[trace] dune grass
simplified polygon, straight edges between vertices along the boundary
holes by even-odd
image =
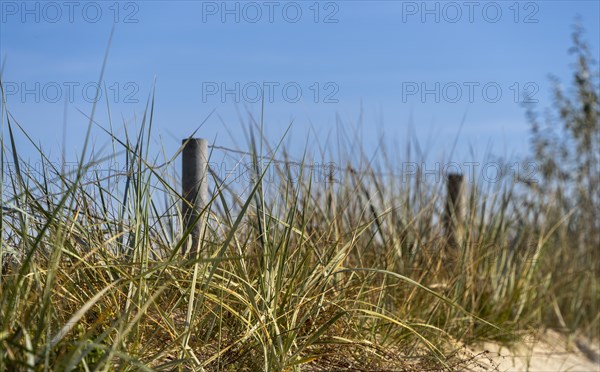
[[[313,173],[291,177],[287,164],[255,162],[254,180],[241,198],[234,192],[236,183],[214,174],[212,200],[202,214],[207,226],[198,258],[180,255],[187,236],[180,223],[181,199],[169,161],[160,167],[144,154],[149,132],[140,132],[135,143],[114,139],[129,160],[125,174],[83,181],[95,163],[82,164],[77,174],[64,174],[40,154],[46,170],[39,178],[22,172],[17,148],[7,148],[5,157],[13,156],[13,171],[3,183],[11,195],[2,206],[2,350],[0,361],[6,367],[40,366],[49,369],[212,369],[286,370],[310,366],[326,359],[344,366],[372,367],[394,363],[404,368],[414,359],[443,369],[457,350],[453,340],[472,342],[485,339],[515,341],[530,329],[546,326],[597,332],[597,278],[589,252],[573,253],[565,223],[573,214],[566,214],[558,221],[533,224],[525,217],[550,212],[524,208],[512,180],[489,185],[471,184],[464,239],[459,246],[448,246],[440,217],[443,212],[444,183],[428,182],[417,174],[408,183],[376,173],[377,165],[336,174],[336,183],[310,179]],[[18,125],[8,119],[9,138]],[[268,182],[262,177],[271,169]]]

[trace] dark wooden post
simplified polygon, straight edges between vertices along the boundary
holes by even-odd
[[[463,236],[463,228],[465,219],[466,211],[465,186],[464,177],[462,174],[448,174],[447,185],[447,196],[444,223],[449,244],[455,246],[461,243]]]
[[[187,242],[181,250],[184,255],[189,248],[190,255],[197,255],[204,226],[204,218],[197,219],[201,212],[206,206],[208,202],[208,142],[206,139],[190,138],[182,140],[183,147],[182,156],[182,193],[183,199],[182,204],[183,227],[185,232],[192,227],[192,230]]]

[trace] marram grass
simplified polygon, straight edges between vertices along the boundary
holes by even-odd
[[[261,170],[240,201],[230,195],[235,186],[214,176],[211,202],[202,214],[207,227],[197,258],[180,255],[187,236],[181,227],[181,201],[175,175],[167,175],[144,155],[148,132],[139,132],[134,143],[114,138],[129,161],[117,184],[101,178],[81,181],[94,163],[81,164],[79,172],[64,174],[40,154],[48,169],[38,178],[20,171],[21,160],[12,140],[19,125],[8,119],[9,140],[2,157],[13,160],[12,172],[3,179],[2,248],[0,362],[3,369],[92,370],[309,370],[345,368],[449,369],[458,361],[456,341],[473,342],[481,340],[516,341],[531,329],[545,326],[597,332],[598,277],[591,269],[588,256],[570,253],[562,231],[569,214],[553,224],[533,226],[516,217],[512,199],[519,197],[509,181],[484,191],[483,185],[472,184],[464,240],[459,246],[448,247],[440,221],[444,188],[415,177],[410,184],[395,184],[398,180],[378,175],[374,165],[355,172],[339,173],[337,183],[313,182],[309,177],[290,183],[284,163],[273,163]],[[280,176],[266,183],[262,177],[269,166]]]

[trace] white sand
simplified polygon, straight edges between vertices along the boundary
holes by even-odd
[[[497,344],[489,343],[469,348],[472,353],[479,354],[486,351],[485,355],[480,355],[477,361],[478,366],[467,370],[472,371],[482,371],[486,370],[499,371],[563,371],[600,372],[600,352],[598,345],[580,337],[570,340],[554,331],[548,331],[538,336],[524,341],[519,344],[508,349]]]

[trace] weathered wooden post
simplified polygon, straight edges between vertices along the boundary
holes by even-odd
[[[446,233],[449,245],[453,246],[457,246],[462,240],[464,232],[463,229],[465,219],[466,211],[465,186],[464,178],[463,174],[448,174],[447,183],[447,196],[444,220]]]
[[[325,174],[326,178],[325,183],[327,192],[326,196],[327,212],[328,217],[332,222],[334,219],[335,211],[334,188],[334,172],[335,168],[333,163],[328,163],[330,164],[324,165]]]
[[[188,249],[192,257],[197,254],[203,232],[204,222],[204,218],[197,219],[201,212],[206,206],[208,202],[208,142],[206,139],[194,138],[188,138],[181,141],[183,145],[182,158],[182,193],[183,199],[182,204],[183,227],[185,232],[192,227],[191,233],[186,244],[184,246],[181,253],[185,254]]]
[[[326,197],[327,211],[328,218],[330,219],[330,223],[333,223],[334,226],[335,238],[337,242],[339,238],[339,231],[337,218],[336,205],[334,186],[337,181],[335,177],[336,165],[332,161],[326,165],[326,187],[327,193]]]

